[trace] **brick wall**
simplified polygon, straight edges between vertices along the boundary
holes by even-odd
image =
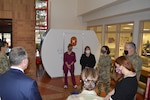
[[[18,46],[23,46],[27,50],[29,57],[29,66],[27,70],[26,69],[26,74],[30,75],[31,76],[35,76],[36,74],[35,57],[35,24],[35,0],[0,0],[0,18],[3,18],[12,19],[12,43],[13,47]]]

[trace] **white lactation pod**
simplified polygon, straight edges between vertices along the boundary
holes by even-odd
[[[62,77],[64,76],[63,71],[63,56],[65,51],[66,53],[68,44],[72,42],[76,42],[77,43],[73,46],[73,50],[76,54],[75,72],[75,75],[80,75],[81,73],[81,71],[80,58],[84,51],[85,46],[90,46],[91,50],[91,52],[95,55],[96,61],[96,66],[98,61],[100,53],[100,45],[97,37],[94,31],[82,30],[70,30],[54,29],[50,29],[47,34],[44,38],[42,45],[41,52],[41,56],[44,67],[46,71],[50,77]],[[74,39],[76,40],[73,40]]]

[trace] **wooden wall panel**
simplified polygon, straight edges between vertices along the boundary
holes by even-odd
[[[26,69],[26,74],[30,75],[31,76],[35,76],[36,74],[35,57],[35,0],[0,0],[0,18],[8,18],[12,19],[12,43],[13,47],[18,46],[23,46],[27,50],[29,57],[29,66],[27,70]]]
[[[0,18],[12,19],[12,11],[1,11],[0,9]]]
[[[0,11],[3,11],[4,9],[3,10],[4,6],[4,0],[0,0]]]
[[[12,3],[13,5],[13,0],[3,0],[3,4],[4,2],[3,6],[3,10],[6,11],[11,11],[13,7]]]

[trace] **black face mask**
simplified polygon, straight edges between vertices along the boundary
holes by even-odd
[[[104,54],[106,53],[106,50],[101,50],[101,53]]]
[[[124,54],[127,55],[128,55],[128,51],[126,50],[124,50]]]

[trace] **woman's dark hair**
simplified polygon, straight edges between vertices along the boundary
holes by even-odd
[[[68,48],[74,46],[71,44],[72,43],[68,44]]]
[[[5,47],[5,45],[9,43],[5,42],[2,42],[1,40],[0,45],[0,50],[1,52],[1,48],[4,47]]]
[[[91,50],[89,46],[86,46],[84,50],[85,55],[86,53],[86,49],[89,48],[87,49]]]
[[[110,54],[110,50],[108,46],[102,46],[102,48],[105,48],[107,52],[107,54]]]

